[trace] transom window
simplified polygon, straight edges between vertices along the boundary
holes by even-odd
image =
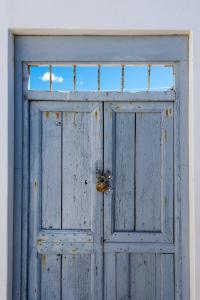
[[[79,64],[74,64],[72,65],[29,65],[29,84],[28,89],[31,90],[56,91],[69,92],[126,92],[155,91],[166,91],[174,89],[175,78],[174,73],[174,65],[154,64],[141,65],[121,64],[112,65],[104,64],[89,65]]]

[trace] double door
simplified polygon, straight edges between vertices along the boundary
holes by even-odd
[[[128,299],[141,300],[174,300],[175,291],[174,207],[174,121],[173,102],[127,102],[122,100],[118,102],[68,101],[30,101],[29,128],[30,165],[29,170],[29,227],[28,250],[28,299],[87,300],[124,300]],[[98,173],[105,174],[108,170],[110,175],[106,183],[109,187],[104,192],[97,191]]]

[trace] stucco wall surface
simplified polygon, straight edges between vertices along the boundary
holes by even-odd
[[[0,262],[0,300],[11,299],[12,257],[12,222],[13,150],[13,101],[14,89],[13,66],[13,34],[82,34],[133,34],[189,34],[190,40],[190,80],[189,84],[190,88],[189,103],[190,135],[190,223],[190,263],[191,300],[200,300],[200,236],[199,232],[200,224],[200,138],[200,12],[200,0],[142,0],[138,1],[132,0],[83,0],[59,0],[55,1],[49,0],[0,0],[0,167]]]

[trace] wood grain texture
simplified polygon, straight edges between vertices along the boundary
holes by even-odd
[[[42,228],[51,229],[61,229],[61,204],[62,200],[61,189],[61,149],[62,143],[61,139],[62,129],[62,116],[60,112],[49,112],[47,111],[42,113],[42,153],[42,218]]]
[[[100,94],[97,92],[68,92],[42,91],[30,90],[25,93],[26,100],[34,101],[32,100],[41,101],[64,101],[68,102],[75,101],[89,102],[98,101],[103,102],[118,101],[129,102],[138,101],[136,102],[154,101],[158,102],[165,101],[169,101],[174,102],[176,98],[175,91],[171,91],[173,90],[163,92],[161,91],[158,92],[154,91],[129,93],[127,92],[123,92],[123,98],[120,92],[101,92]]]
[[[45,255],[45,254],[40,256],[41,270],[41,294],[40,299],[48,300],[52,299],[53,300],[60,300],[61,286],[61,256],[59,255]]]
[[[88,300],[92,299],[91,296],[91,256],[89,255],[85,255],[79,254],[81,255],[71,255],[63,256],[62,265],[62,299],[79,300]]]
[[[113,147],[115,148],[115,153],[113,150],[113,159],[115,159],[115,168],[113,176],[115,179],[115,188],[114,193],[115,201],[114,214],[115,218],[114,223],[114,231],[134,231],[135,221],[135,211],[134,213],[135,205],[135,151],[135,113],[117,113],[113,116],[115,119],[115,139]]]
[[[62,225],[63,229],[91,229],[91,207],[92,203],[91,194],[91,185],[92,161],[90,160],[91,154],[91,143],[93,142],[93,138],[91,135],[91,113],[75,112],[64,112],[63,117],[63,162],[62,169],[63,167],[62,190],[63,195],[62,210]]]
[[[29,216],[29,264],[28,268],[29,272],[28,291],[28,298],[33,299],[38,299],[40,292],[40,287],[39,283],[40,279],[40,269],[39,267],[40,263],[36,245],[37,235],[39,231],[42,223],[38,221],[41,220],[41,212],[40,208],[41,202],[41,148],[41,116],[38,107],[35,105],[31,105],[30,118],[30,174],[30,193]]]
[[[161,117],[160,113],[141,113],[136,113],[136,196],[136,227],[136,231],[161,231],[161,166],[162,162],[161,151]]]
[[[155,299],[156,292],[155,285],[155,255],[153,254],[131,254],[131,289],[130,293],[131,299],[138,300],[148,300]]]
[[[105,280],[104,299],[107,300],[129,300],[127,299],[136,300],[153,300],[151,299],[160,300],[174,299],[174,254],[141,253],[137,252],[127,253],[116,253],[106,253],[105,255],[104,282]]]

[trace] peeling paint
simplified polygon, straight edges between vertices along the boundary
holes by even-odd
[[[60,117],[60,112],[56,112],[56,118],[59,119]]]
[[[42,239],[38,239],[37,241],[37,245],[41,246],[43,242],[43,240]]]
[[[49,112],[47,110],[45,113],[45,117],[48,118],[49,118]]]
[[[37,190],[38,184],[36,180],[34,183],[34,189]]]
[[[78,249],[76,248],[72,248],[72,250],[71,251],[73,255],[77,253]]]
[[[165,115],[166,113],[166,117],[170,117],[172,114],[172,110],[173,109],[169,108],[167,110],[166,108]]]
[[[42,269],[44,272],[44,270],[46,266],[46,255],[42,255],[41,261],[42,265]]]

